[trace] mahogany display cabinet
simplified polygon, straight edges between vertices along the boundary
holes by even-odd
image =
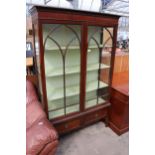
[[[110,100],[110,91],[111,83],[114,61],[116,42],[118,22],[119,16],[92,12],[58,8],[38,6],[34,6],[31,10],[33,29],[35,52],[35,58],[38,81],[38,88],[41,101],[48,118],[56,128],[59,134],[63,134],[101,120],[108,121],[108,109],[110,105],[109,98]],[[100,61],[105,57],[105,62]],[[103,79],[101,76],[101,72],[104,77]]]

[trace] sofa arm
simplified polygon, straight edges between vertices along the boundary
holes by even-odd
[[[46,118],[46,115],[41,106],[39,101],[34,101],[30,104],[27,104],[26,107],[26,129],[30,128],[31,126],[43,118]]]
[[[35,88],[34,87],[32,83],[28,81],[26,81],[26,105],[29,104],[30,104],[34,101],[38,100],[38,99]]]
[[[51,152],[54,150],[57,145],[57,141],[56,143],[54,142],[58,140],[58,136],[56,132],[49,121],[45,118],[44,118],[27,130],[26,135],[26,154],[29,155],[35,155],[43,151],[46,146],[51,143],[54,143],[52,148],[51,146],[50,151],[48,147],[48,151]]]
[[[48,144],[43,148],[39,154],[40,155],[55,155],[58,144],[58,140],[56,140]]]

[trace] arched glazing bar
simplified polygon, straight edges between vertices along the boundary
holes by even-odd
[[[89,38],[88,43],[89,43],[91,39],[95,34],[99,32],[99,33],[103,33],[103,29],[105,29],[108,33],[109,34],[111,39],[113,38],[113,36],[109,30],[107,30],[109,29],[105,27],[101,30],[102,29],[96,29],[96,30]]]
[[[44,45],[44,49],[45,51],[45,47],[48,37],[49,39],[50,34],[51,36],[53,32],[54,32],[61,27],[63,26],[61,25],[56,26],[55,28],[51,28],[51,29],[48,34],[45,38]]]
[[[68,25],[59,25],[54,28],[51,28],[48,34],[45,38],[44,45],[44,50],[45,52],[45,47],[48,39],[49,39],[55,43],[59,50],[61,54],[62,59],[63,77],[63,87],[64,103],[64,112],[66,116],[66,106],[67,108],[66,101],[66,67],[65,69],[66,61],[66,57],[69,47],[73,41],[77,39],[78,41],[80,52],[81,50],[81,46],[80,39],[77,33],[73,28]],[[64,50],[62,49],[60,44],[53,38],[52,39],[52,34],[57,30],[61,28],[63,26],[71,31],[71,32],[76,36],[72,38],[66,45]]]
[[[92,33],[88,39],[88,49],[89,47],[90,41],[93,40],[97,46],[97,47],[99,51],[99,65],[98,76],[99,74],[98,79],[98,83],[97,90],[99,90],[100,86],[100,76],[101,68],[102,54],[102,49],[106,48],[105,47],[105,46],[109,40],[113,40],[113,36],[109,30],[108,28],[104,27],[100,29],[96,29],[94,33]],[[104,36],[103,32],[105,29],[107,33],[108,31],[109,36],[106,40],[102,40],[103,34]],[[96,33],[100,33],[101,35],[100,41],[99,43],[95,37],[94,37]],[[97,95],[97,105],[99,102],[99,95]],[[103,44],[101,48],[100,45],[102,44]]]

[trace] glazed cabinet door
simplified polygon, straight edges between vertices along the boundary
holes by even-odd
[[[113,28],[111,27],[88,26],[88,35],[87,39],[88,43],[87,54],[87,60],[86,79],[86,90],[85,105],[85,109],[98,105],[106,103],[109,99],[109,89],[110,79],[111,59],[111,55],[113,43]]]
[[[43,45],[44,49],[44,57],[45,75],[46,91],[48,110],[49,119],[51,119],[66,115],[75,112],[79,112],[80,108],[80,66],[81,62],[80,58],[81,50],[81,27],[80,25],[58,24],[42,24]]]

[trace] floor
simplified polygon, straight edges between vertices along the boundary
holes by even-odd
[[[60,139],[60,142],[56,155],[128,155],[129,153],[129,134],[128,132],[120,136],[116,135],[110,128],[106,127],[105,126],[103,122],[100,122],[93,125],[87,127],[83,129],[76,131],[65,136]]]

